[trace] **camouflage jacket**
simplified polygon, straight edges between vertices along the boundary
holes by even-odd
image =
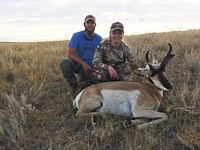
[[[108,39],[101,42],[100,43],[97,47],[97,48],[94,54],[93,61],[93,68],[95,69],[102,70],[100,69],[109,70],[107,69],[109,65],[113,67],[118,73],[130,73],[129,69],[128,68],[127,63],[130,65],[131,69],[132,70],[133,70],[138,67],[137,63],[131,49],[129,45],[122,41],[120,48],[118,49],[113,48],[111,44],[111,39]]]

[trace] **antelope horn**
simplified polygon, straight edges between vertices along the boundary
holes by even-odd
[[[150,70],[154,71],[155,69],[151,64],[148,58],[148,55],[151,50],[148,50],[146,54],[146,59],[148,66],[149,64]]]
[[[160,66],[161,68],[165,68],[166,64],[176,55],[172,54],[171,55],[172,47],[170,43],[167,44],[171,47],[170,48],[166,56],[162,62]]]
[[[148,50],[146,54],[146,59],[148,66],[150,64],[151,66],[151,64],[148,58],[148,55],[151,50]]]

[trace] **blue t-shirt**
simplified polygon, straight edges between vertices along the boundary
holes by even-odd
[[[75,53],[78,57],[89,65],[92,66],[92,62],[94,53],[98,44],[102,41],[102,37],[99,35],[95,33],[93,37],[89,38],[86,37],[84,33],[84,31],[79,31],[81,32],[74,33],[68,45],[68,46],[73,48],[77,50],[76,51]]]

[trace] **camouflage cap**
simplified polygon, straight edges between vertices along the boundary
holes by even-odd
[[[94,23],[96,23],[95,18],[93,15],[87,15],[85,18],[84,24],[85,23],[90,20],[94,21]]]
[[[110,28],[110,30],[111,32],[115,30],[122,30],[124,33],[124,28],[123,24],[119,22],[116,22],[112,24]]]

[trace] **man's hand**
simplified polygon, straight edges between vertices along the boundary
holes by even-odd
[[[108,66],[108,70],[110,75],[110,79],[115,80],[119,79],[118,78],[118,75],[116,71],[112,66]]]
[[[87,72],[89,73],[91,77],[93,77],[95,72],[96,72],[96,69],[91,69]]]
[[[91,77],[95,76],[94,75],[94,71],[95,73],[96,69],[92,69],[87,63],[83,63],[83,65],[82,65],[84,69],[87,74],[90,74]]]
[[[84,61],[82,65],[86,73],[90,73],[89,72],[91,69],[91,67],[86,63]]]

